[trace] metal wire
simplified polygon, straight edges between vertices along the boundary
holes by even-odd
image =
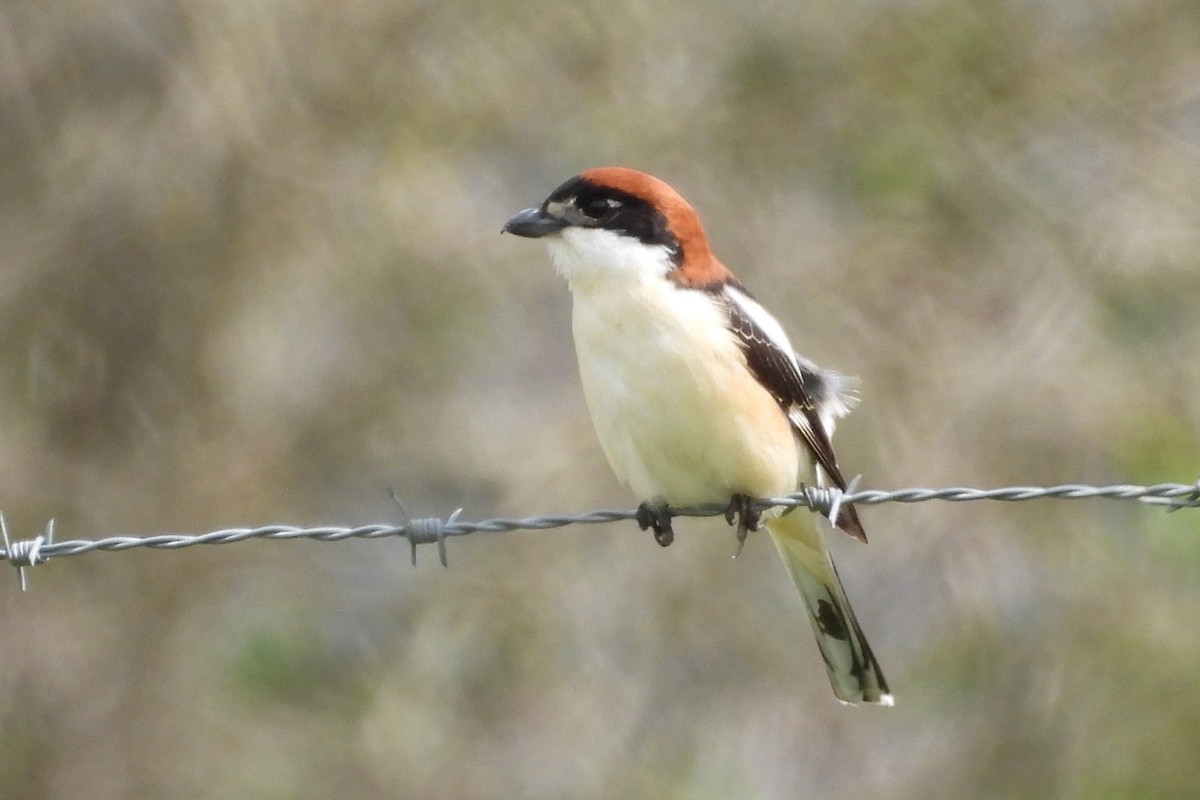
[[[471,534],[553,529],[582,524],[596,524],[637,519],[636,510],[596,510],[579,513],[518,518],[496,518],[475,522],[460,520],[461,508],[444,519],[436,517],[410,518],[401,504],[402,525],[375,524],[353,527],[302,527],[283,525],[223,529],[201,534],[166,534],[147,536],[116,536],[93,540],[53,541],[53,520],[44,534],[30,539],[10,541],[2,514],[0,524],[4,545],[0,558],[18,569],[22,589],[26,588],[23,568],[41,564],[53,558],[78,555],[98,551],[119,552],[135,548],[176,549],[198,545],[226,544],[253,539],[283,540],[306,539],[329,542],[356,539],[407,538],[412,546],[412,557],[415,564],[417,544],[437,543],[440,563],[446,566],[446,538]],[[789,512],[802,506],[832,518],[842,504],[869,505],[925,502],[935,500],[958,502],[985,500],[1012,502],[1046,499],[1094,499],[1132,500],[1167,507],[1170,512],[1184,507],[1200,507],[1200,480],[1193,484],[1164,483],[1147,486],[1122,484],[1103,486],[1072,484],[1045,487],[1019,486],[990,489],[955,487],[935,489],[913,487],[894,490],[855,490],[857,477],[846,492],[831,488],[809,487],[787,497],[758,501],[754,508],[786,507]],[[690,516],[700,517],[724,514],[728,506],[724,504],[668,509],[671,517]]]

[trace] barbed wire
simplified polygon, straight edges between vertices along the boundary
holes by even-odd
[[[328,542],[356,539],[407,538],[415,565],[418,544],[436,544],[441,565],[447,566],[446,538],[471,534],[543,530],[639,519],[637,510],[595,510],[578,513],[517,518],[496,518],[475,522],[460,520],[461,508],[446,517],[411,518],[393,492],[403,520],[400,525],[374,524],[351,527],[337,526],[309,527],[270,525],[251,528],[230,528],[199,534],[164,534],[145,536],[116,536],[93,540],[54,541],[54,519],[49,521],[43,533],[30,539],[10,540],[4,518],[0,513],[0,530],[4,545],[0,558],[17,568],[22,592],[26,589],[24,568],[46,563],[49,559],[101,551],[118,552],[138,548],[173,550],[196,545],[228,544],[253,539],[282,540],[307,539]],[[834,520],[841,504],[870,505],[935,501],[962,502],[984,500],[1012,502],[1046,499],[1095,499],[1133,500],[1166,507],[1168,511],[1200,506],[1200,480],[1193,484],[1163,483],[1146,486],[1123,484],[1101,486],[1070,484],[1045,487],[1017,486],[989,489],[954,487],[935,489],[914,487],[892,490],[857,490],[858,477],[843,491],[833,488],[808,487],[785,497],[755,501],[750,505],[757,510],[783,507],[785,514],[803,507]],[[725,514],[729,507],[723,503],[665,510],[668,517],[704,517]]]

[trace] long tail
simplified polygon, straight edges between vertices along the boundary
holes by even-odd
[[[893,706],[893,699],[881,669],[869,646],[849,603],[814,515],[802,508],[787,515],[765,520],[788,571],[803,599],[836,696],[846,703],[872,703]]]

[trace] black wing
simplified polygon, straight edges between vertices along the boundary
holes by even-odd
[[[845,490],[847,483],[837,464],[831,441],[818,412],[817,401],[832,390],[820,374],[801,365],[766,333],[734,298],[722,289],[719,296],[728,313],[729,327],[743,349],[749,369],[774,398],[788,417],[796,433],[811,451],[820,467],[838,489]],[[836,524],[851,535],[866,542],[865,532],[852,505],[843,505]],[[750,297],[740,286],[734,288]]]

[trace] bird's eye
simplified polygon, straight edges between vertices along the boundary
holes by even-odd
[[[587,216],[594,219],[598,219],[613,210],[621,206],[621,202],[613,198],[592,198],[583,201],[580,205],[580,210]]]

